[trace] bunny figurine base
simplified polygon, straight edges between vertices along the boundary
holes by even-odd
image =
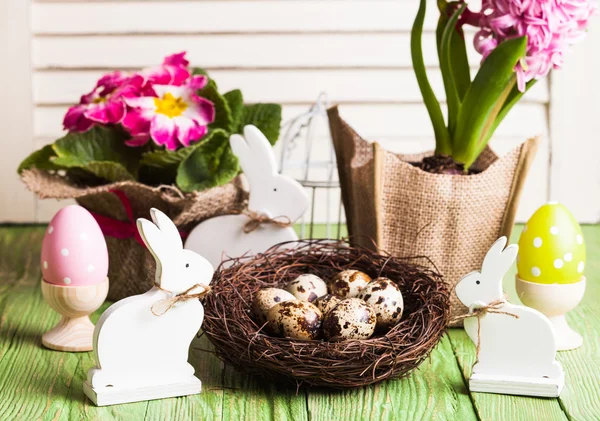
[[[279,243],[299,240],[292,226],[282,226],[281,222],[289,222],[290,225],[302,216],[308,207],[309,199],[302,185],[290,177],[278,173],[275,153],[269,141],[257,127],[250,125],[244,127],[244,136],[233,134],[229,141],[234,154],[238,157],[241,167],[249,185],[250,194],[248,204],[248,210],[256,214],[281,223],[260,223],[250,231],[246,230],[246,224],[251,221],[247,215],[229,215],[212,218],[202,222],[192,230],[186,241],[186,247],[203,256],[216,268],[221,264],[222,260],[261,253]]]
[[[138,229],[144,242],[156,260],[156,286],[144,294],[126,298],[112,305],[101,315],[94,332],[94,354],[96,366],[88,371],[87,380],[84,384],[84,392],[98,406],[188,395],[201,393],[201,381],[194,376],[195,369],[188,362],[189,347],[200,328],[204,317],[204,309],[198,297],[205,291],[213,276],[213,268],[207,260],[193,252],[184,249],[180,235],[176,227],[166,215],[155,209],[151,209],[152,222],[142,219],[137,220]]]
[[[478,351],[477,360],[473,367],[469,385],[470,391],[504,394],[546,397],[558,397],[564,385],[564,373],[561,365],[556,360],[556,343],[552,324],[548,318],[535,309],[509,303],[505,300],[502,287],[502,278],[512,266],[518,251],[518,246],[512,245],[505,248],[507,241],[506,237],[502,237],[494,243],[486,255],[480,272],[476,271],[464,276],[455,288],[459,300],[468,308],[473,316],[465,319],[464,328]]]

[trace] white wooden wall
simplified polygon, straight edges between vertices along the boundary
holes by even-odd
[[[157,64],[166,54],[186,50],[193,64],[207,68],[223,90],[241,88],[248,102],[271,101],[284,104],[284,119],[305,111],[322,90],[327,92],[332,103],[340,103],[343,116],[365,137],[379,141],[392,150],[411,152],[433,147],[432,130],[411,69],[409,35],[418,1],[412,0],[222,0],[151,1],[3,0],[0,4],[0,52],[5,60],[0,70],[1,85],[0,118],[3,181],[0,221],[47,221],[61,204],[37,200],[21,186],[14,172],[20,160],[31,151],[61,135],[62,117],[68,106],[93,87],[95,80],[104,72],[116,69],[128,70]],[[600,85],[595,79],[600,70],[600,25],[595,25],[588,39],[569,59],[565,70],[538,84],[515,109],[499,129],[492,145],[503,153],[531,135],[542,135],[544,141],[529,178],[518,217],[525,220],[537,207],[549,199],[564,201],[582,222],[600,221],[600,145],[596,138],[600,125],[597,101],[600,96]],[[443,93],[434,44],[435,6],[431,1],[425,37],[425,57],[438,92]],[[480,58],[471,50],[470,61],[475,68]],[[316,154],[327,153],[324,145]],[[325,128],[317,136],[325,137]]]

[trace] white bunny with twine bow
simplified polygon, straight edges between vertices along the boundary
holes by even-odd
[[[249,185],[250,194],[247,210],[241,214],[218,216],[202,222],[192,230],[186,241],[186,247],[202,255],[216,268],[227,258],[260,253],[279,243],[298,240],[298,236],[291,225],[303,215],[309,205],[309,198],[301,184],[292,178],[278,173],[276,159],[272,146],[262,132],[255,126],[249,125],[244,127],[244,136],[233,134],[230,139],[231,147],[238,160]]]
[[[94,355],[97,367],[90,369],[84,387],[85,394],[98,406],[200,393],[202,383],[194,375],[194,368],[187,362],[190,344],[203,323],[204,311],[199,298],[208,292],[214,269],[206,259],[192,251],[184,249],[180,234],[173,222],[163,213],[156,209],[151,209],[152,222],[145,219],[138,219],[137,226],[144,242],[156,261],[155,287],[143,294],[126,298],[114,304],[103,313],[96,325],[94,336]]]
[[[502,279],[511,267],[518,253],[518,245],[510,245],[505,248],[507,241],[506,237],[502,237],[491,246],[484,259],[481,271],[475,271],[463,277],[456,287],[456,293],[460,301],[469,308],[469,315],[461,316],[464,320],[464,327],[469,337],[476,345],[476,354],[477,360],[473,367],[469,385],[472,391],[534,396],[555,397],[559,395],[564,383],[564,374],[560,363],[556,361],[556,346],[552,324],[542,313],[531,308],[507,302],[503,294]]]

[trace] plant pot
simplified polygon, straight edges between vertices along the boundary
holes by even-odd
[[[155,275],[155,262],[137,234],[136,219],[141,218],[150,218],[150,208],[157,208],[169,216],[177,226],[183,237],[201,221],[217,216],[232,213],[241,210],[248,194],[242,187],[241,179],[237,178],[228,184],[200,192],[183,194],[180,190],[172,186],[153,187],[132,181],[127,181],[92,187],[75,185],[65,178],[39,170],[23,171],[22,179],[28,188],[41,198],[74,199],[93,214],[103,230],[107,244],[109,256],[109,269],[110,287],[107,299],[115,301],[133,295],[144,293],[153,286]]]
[[[516,276],[516,288],[519,299],[526,305],[539,311],[549,318],[554,328],[557,350],[561,351],[574,349],[580,347],[583,342],[582,336],[570,328],[566,321],[565,314],[575,308],[581,301],[584,295],[586,287],[586,278],[583,276],[579,282],[567,284],[550,284],[534,283],[523,280]]]
[[[424,261],[434,266],[437,272],[441,273],[453,292],[451,298],[452,316],[464,314],[467,310],[459,301],[454,292],[454,286],[466,274],[474,270],[479,270],[487,250],[501,236],[510,236],[523,184],[539,143],[539,138],[530,139],[501,158],[487,147],[473,166],[479,173],[472,175],[444,175],[428,173],[411,164],[433,154],[433,152],[416,155],[398,155],[385,150],[378,144],[365,141],[340,117],[335,106],[328,111],[332,137],[337,157],[338,169],[348,230],[354,244],[387,251],[396,256],[407,257],[422,256]]]

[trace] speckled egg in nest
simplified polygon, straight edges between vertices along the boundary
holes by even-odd
[[[344,388],[358,387],[405,375],[420,364],[440,340],[450,316],[449,292],[439,275],[408,258],[398,259],[360,247],[354,247],[343,241],[313,240],[282,244],[254,257],[235,259],[230,266],[217,271],[211,283],[212,291],[204,300],[205,314],[203,330],[214,345],[217,355],[227,363],[244,372],[273,380],[287,380],[293,383]],[[387,278],[396,284],[403,297],[404,305],[402,317],[394,326],[382,332],[377,330],[369,339],[344,339],[329,341],[322,339],[305,339],[277,336],[253,318],[252,304],[258,291],[265,288],[283,288],[302,274],[313,274],[324,280],[330,280],[344,270],[357,270],[373,278]],[[305,305],[315,308],[316,301]]]

